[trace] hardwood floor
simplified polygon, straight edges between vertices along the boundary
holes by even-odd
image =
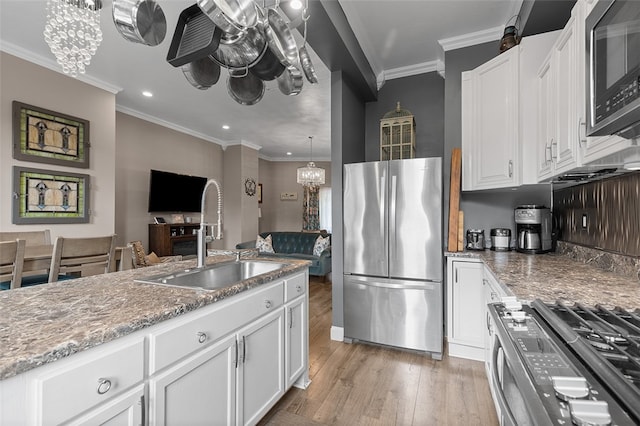
[[[331,316],[331,283],[312,279],[310,283],[310,376],[313,383],[304,391],[293,387],[270,412],[261,420],[260,425],[415,425],[494,425],[498,424],[486,377],[483,363],[444,356],[442,361],[436,361],[424,355],[365,344],[349,344],[330,340]]]

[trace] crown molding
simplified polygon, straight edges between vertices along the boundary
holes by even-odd
[[[69,77],[101,89],[114,94],[121,92],[123,88],[116,86],[112,84],[85,74],[79,74],[76,78],[63,73],[60,67],[55,60],[36,54],[12,43],[4,41],[0,41],[0,50],[17,57],[43,67]]]
[[[306,158],[286,157],[270,157],[263,154],[258,154],[258,158],[266,161],[277,162],[301,162],[308,163],[310,159]],[[314,158],[313,162],[331,162],[331,158],[322,157]]]
[[[438,42],[445,52],[451,50],[463,48],[488,42],[500,40],[504,31],[504,27],[494,27],[488,29],[466,34],[459,36],[438,40]]]
[[[225,149],[228,147],[233,146],[240,145],[248,147],[257,151],[261,150],[263,146],[244,140],[237,140],[235,141],[231,141],[226,143]]]
[[[444,69],[444,63],[440,60],[433,60],[435,61],[430,61],[407,66],[391,69],[384,72],[385,80],[389,80],[399,78],[420,74],[431,72],[439,72]]]
[[[182,133],[220,145],[224,149],[230,144],[228,143],[212,137],[175,124],[173,123],[148,114],[120,105],[116,104],[116,111],[162,126]]]

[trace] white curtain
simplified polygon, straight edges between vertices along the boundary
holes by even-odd
[[[332,232],[331,217],[331,209],[332,211],[331,202],[331,187],[321,187],[319,194],[319,209],[320,229],[323,229],[330,233]]]

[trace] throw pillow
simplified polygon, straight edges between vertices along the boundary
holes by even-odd
[[[128,244],[132,247],[132,251],[134,263],[134,267],[141,267],[148,266],[145,253],[144,248],[141,241],[133,241]]]
[[[146,257],[147,263],[150,265],[154,265],[162,262],[159,257],[154,253],[156,252],[152,252],[147,256]]]
[[[275,253],[272,244],[272,236],[270,235],[266,236],[268,237],[263,238],[259,235],[258,234],[256,241],[256,248],[257,248],[259,252],[270,253]]]
[[[330,246],[330,237],[328,236],[323,238],[323,237],[319,235],[314,244],[313,253],[314,256],[320,256],[322,252]]]

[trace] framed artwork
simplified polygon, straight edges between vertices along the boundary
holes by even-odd
[[[90,219],[89,214],[90,175],[28,168],[13,166],[13,224],[54,224],[77,223],[88,223]]]
[[[258,199],[258,203],[262,203],[262,184],[260,183],[258,184],[257,193]]]
[[[173,214],[172,217],[172,223],[175,224],[182,224],[185,222],[184,219],[184,215],[182,214]]]
[[[20,160],[84,168],[89,168],[89,121],[22,103],[17,101],[13,101],[13,158]]]

